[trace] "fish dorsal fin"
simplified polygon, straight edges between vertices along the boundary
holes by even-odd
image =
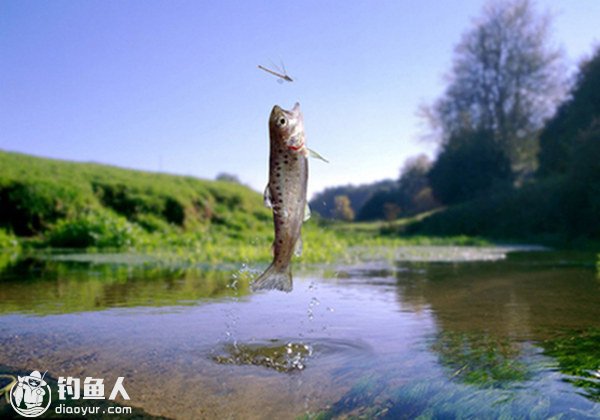
[[[310,157],[321,160],[327,163],[329,163],[329,161],[322,156],[317,152],[309,148],[307,148],[309,157]]]

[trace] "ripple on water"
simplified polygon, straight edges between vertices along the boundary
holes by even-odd
[[[312,359],[335,356],[341,358],[346,358],[368,353],[372,350],[365,343],[346,340],[314,339],[309,342],[302,342],[280,339],[271,339],[271,340],[246,343],[227,343],[221,346],[212,354],[212,360],[219,364],[248,365],[260,366],[286,373],[301,371],[305,369]]]

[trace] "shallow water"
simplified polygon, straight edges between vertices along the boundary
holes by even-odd
[[[52,256],[26,260],[5,269],[0,276],[0,362],[7,369],[48,370],[49,375],[104,378],[126,377],[126,387],[131,399],[128,403],[152,415],[174,418],[295,418],[303,416],[409,418],[418,417],[522,417],[545,418],[561,414],[568,418],[600,418],[600,281],[591,255],[545,251],[506,253],[510,249],[430,248],[396,249],[391,258],[340,266],[315,266],[296,273],[293,293],[267,292],[250,294],[246,281],[255,271],[199,267],[166,267],[133,255]]]

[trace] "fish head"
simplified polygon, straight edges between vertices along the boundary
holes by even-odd
[[[269,123],[271,136],[274,141],[282,145],[287,149],[291,150],[298,153],[305,153],[306,149],[305,144],[303,117],[301,112],[299,103],[296,103],[291,110],[285,110],[277,105],[274,106],[270,116]]]

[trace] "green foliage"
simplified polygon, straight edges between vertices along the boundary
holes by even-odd
[[[481,16],[463,36],[455,51],[453,68],[448,77],[449,83],[443,95],[426,114],[442,145],[463,132],[489,132],[499,148],[517,171],[532,170],[534,166],[538,132],[542,127],[544,119],[549,116],[560,99],[564,90],[559,51],[551,47],[549,37],[549,19],[537,14],[532,1],[526,0],[492,1],[484,7]]]
[[[597,49],[593,57],[589,60],[582,63],[569,99],[562,104],[555,115],[546,125],[540,136],[539,174],[544,177],[567,173],[572,163],[578,161],[573,152],[577,146],[577,138],[581,131],[591,126],[594,120],[600,118],[600,48]]]
[[[574,234],[600,239],[600,120],[599,118],[589,129],[579,135],[573,151],[573,160],[570,166],[567,181],[568,186],[565,202],[565,209],[571,229]]]
[[[394,220],[400,216],[406,217],[417,213],[431,210],[439,205],[432,195],[428,177],[428,173],[432,164],[426,155],[419,155],[406,160],[402,169],[400,177],[397,183],[389,188],[381,189],[373,194],[360,210],[357,219],[362,221],[377,220]]]
[[[20,255],[21,251],[21,245],[17,237],[10,233],[0,229],[0,272],[15,263],[18,259]]]
[[[413,234],[438,235],[462,235],[477,236],[508,240],[522,239],[535,240],[555,240],[568,234],[564,211],[565,183],[563,179],[552,179],[534,184],[528,184],[518,189],[510,189],[495,191],[471,201],[456,205],[430,215],[415,223],[406,226],[405,232]]]
[[[600,402],[600,382],[597,375],[600,374],[600,352],[598,351],[600,342],[600,330],[596,329],[591,329],[563,335],[559,337],[542,342],[545,353],[557,360],[560,370],[563,374],[569,375],[565,381],[573,383],[576,386],[584,390],[585,395],[593,401]]]
[[[439,356],[441,364],[450,370],[452,379],[456,379],[468,384],[476,385],[480,387],[511,387],[513,382],[526,380],[530,375],[524,362],[520,360],[520,347],[508,340],[502,340],[483,334],[472,334],[445,332],[438,337],[432,347]]]
[[[0,251],[11,250],[13,250],[19,248],[19,243],[17,238],[13,235],[1,229],[0,230]]]
[[[465,201],[481,195],[502,183],[510,183],[512,179],[512,173],[509,160],[495,141],[491,132],[463,132],[452,137],[444,147],[429,173],[429,178],[433,191],[434,196],[444,204],[453,204]]]
[[[345,221],[350,221],[354,220],[355,214],[351,206],[351,203],[347,195],[340,195],[335,197],[335,215],[337,219]]]
[[[396,181],[392,180],[385,180],[356,186],[352,185],[341,186],[328,188],[314,196],[310,203],[311,210],[315,213],[326,219],[335,219],[335,196],[344,195],[348,197],[351,203],[353,212],[357,215],[361,212],[364,205],[368,201],[376,194],[381,191],[388,191],[396,187]]]
[[[96,213],[88,213],[72,219],[65,219],[58,222],[47,234],[47,242],[50,246],[66,248],[86,248],[90,247],[105,248],[124,248],[134,246],[141,233],[141,229],[137,226],[129,222],[125,218],[106,212],[100,214]]]
[[[179,229],[185,231],[204,230],[214,228],[221,230],[251,230],[270,222],[270,214],[263,206],[259,194],[237,183],[221,181],[209,181],[188,177],[128,170],[104,165],[78,163],[39,158],[20,154],[0,151],[0,227],[8,228],[20,236],[44,234],[60,221],[77,219],[84,213],[115,213],[151,232]]]

